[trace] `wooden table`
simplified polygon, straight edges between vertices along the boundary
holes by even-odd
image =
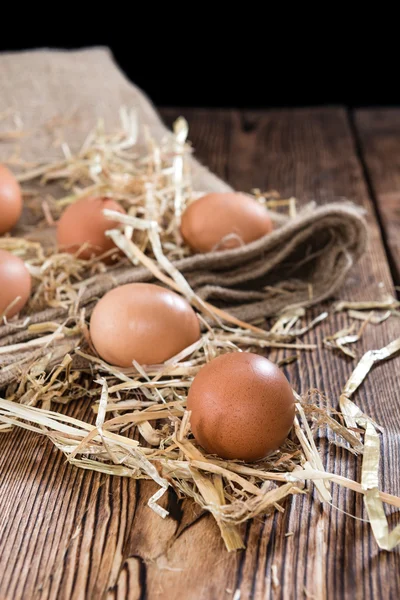
[[[0,599],[64,598],[113,599],[175,598],[184,600],[269,598],[286,600],[305,598],[326,599],[400,599],[400,548],[390,553],[380,551],[372,537],[360,496],[333,487],[333,508],[320,505],[314,494],[284,502],[284,513],[250,522],[243,529],[247,551],[227,554],[212,516],[202,513],[191,501],[178,502],[172,491],[167,501],[171,516],[163,521],[147,507],[146,501],[154,491],[153,483],[114,478],[73,468],[49,442],[27,432],[17,431],[0,439]],[[341,297],[349,299],[379,299],[384,292],[394,293],[393,284],[400,284],[400,110],[364,110],[352,113],[341,107],[255,112],[166,109],[162,113],[169,125],[180,113],[189,120],[190,138],[200,159],[237,189],[277,189],[283,196],[294,195],[302,202],[312,199],[325,202],[344,197],[354,200],[367,209],[371,235],[369,252],[353,272]],[[354,400],[384,427],[381,488],[400,495],[399,357],[374,369]],[[293,386],[301,392],[317,386],[336,404],[340,390],[356,364],[322,347],[322,338],[349,323],[346,314],[333,315],[303,340],[318,343],[318,351],[302,354],[299,361],[286,368]],[[359,479],[360,462],[322,437],[319,443],[326,468]],[[380,326],[369,325],[357,349],[359,357],[368,349],[381,347],[400,335],[400,321],[393,317]],[[269,355],[274,361],[284,354],[275,351]],[[395,514],[390,519],[391,528],[400,520]]]

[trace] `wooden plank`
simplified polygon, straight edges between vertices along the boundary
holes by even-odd
[[[285,196],[294,195],[304,203],[312,198],[323,203],[345,197],[366,207],[370,229],[370,251],[349,279],[349,286],[340,296],[351,299],[380,297],[379,283],[385,290],[392,291],[392,284],[373,210],[357,157],[346,113],[343,109],[323,109],[319,110],[279,111],[262,115],[253,112],[237,115],[237,127],[241,133],[232,149],[232,182],[238,189],[250,186],[278,190]],[[382,590],[380,582],[391,569],[399,568],[399,555],[381,555],[375,563],[371,561],[371,554],[377,556],[378,552],[371,541],[367,526],[335,510],[330,511],[296,497],[287,515],[287,529],[277,527],[277,543],[256,560],[253,551],[244,559],[253,575],[253,589],[264,592],[262,573],[268,574],[269,565],[277,564],[278,577],[282,582],[282,598],[295,594],[300,597],[305,589],[316,597],[339,598],[346,597],[389,597],[389,589],[395,598],[399,593],[399,578]],[[334,404],[354,365],[320,348],[316,353],[302,355],[300,362],[289,371],[291,379],[303,393],[314,387],[323,390]],[[360,405],[387,427],[396,430],[398,402],[395,396],[395,363],[373,374],[357,398]],[[360,476],[356,464],[338,449],[330,449],[320,440],[327,467],[352,477]],[[363,340],[361,352],[370,348],[381,347],[400,333],[396,321],[381,328],[371,327]],[[335,489],[332,502],[339,509],[364,518],[361,499]],[[349,321],[341,315],[330,319],[308,337],[320,344],[323,336],[344,326]],[[387,435],[384,462],[386,473],[392,461],[398,461],[398,439]],[[284,533],[289,530],[296,533],[285,541]],[[395,493],[400,492],[396,482]]]
[[[244,526],[247,551],[227,555],[212,517],[202,515],[190,501],[179,503],[172,493],[168,499],[171,516],[163,521],[145,505],[155,487],[150,483],[129,481],[72,469],[51,445],[26,432],[17,432],[0,438],[0,566],[0,598],[149,598],[174,597],[188,599],[239,598],[298,598],[400,598],[400,553],[380,553],[370,534],[369,525],[320,504],[313,498],[296,498],[285,504],[285,513],[257,520]],[[277,188],[283,195],[295,195],[303,202],[310,199],[326,202],[344,196],[363,204],[369,212],[371,239],[369,254],[354,271],[342,296],[353,299],[378,298],[383,289],[393,290],[381,239],[344,109],[336,109],[259,112],[165,110],[163,114],[169,123],[181,113],[189,119],[191,139],[202,161],[240,190]],[[384,426],[382,459],[383,475],[381,485],[387,491],[400,494],[400,481],[390,475],[399,471],[400,442],[396,436],[399,404],[394,392],[399,359],[376,368],[357,395],[357,402]],[[314,354],[302,355],[299,361],[285,368],[288,377],[300,392],[316,387],[325,391],[333,404],[355,364],[320,347]],[[346,476],[359,477],[359,462],[321,437],[319,441],[326,467]],[[380,347],[400,334],[398,321],[390,321],[377,328],[370,325],[357,351]],[[366,518],[361,499],[333,488],[333,505],[360,518]],[[308,335],[307,341],[321,343],[323,336],[345,326],[348,318],[339,314]],[[280,585],[273,587],[272,566]],[[274,360],[284,355],[279,351],[268,355]]]
[[[391,265],[396,285],[400,285],[400,240],[399,236],[400,220],[400,109],[392,108],[358,110],[355,115],[355,123],[358,135],[361,156],[369,175],[369,181],[372,195],[374,196],[384,232],[387,249],[391,259]]]

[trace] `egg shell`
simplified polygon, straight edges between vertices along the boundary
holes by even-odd
[[[217,357],[203,367],[195,377],[189,391],[187,403],[187,409],[191,411],[191,429],[198,443],[209,453],[228,459],[241,459],[247,461],[253,461],[263,458],[269,453],[279,448],[285,440],[293,424],[295,413],[295,404],[294,397],[290,384],[279,367],[267,359],[256,354],[241,352],[232,352]]]
[[[241,193],[231,193],[210,193],[189,204],[182,216],[180,229],[184,241],[196,252],[202,253],[217,250],[231,249],[258,239],[271,232],[274,226],[268,211],[254,199]]]
[[[57,223],[57,241],[61,251],[65,251],[74,254],[86,243],[90,245],[79,253],[79,258],[87,260],[94,256],[99,256],[116,247],[112,239],[105,235],[105,231],[119,227],[118,223],[105,217],[102,211],[104,208],[122,213],[126,212],[115,200],[99,197],[91,197],[81,199],[68,206]],[[108,258],[108,262],[113,259]]]
[[[5,166],[0,164],[0,235],[9,232],[17,223],[22,213],[23,205],[21,188],[17,180],[11,171]]]
[[[25,305],[30,296],[32,284],[31,276],[24,263],[20,258],[4,250],[0,250],[0,314],[1,316],[14,299],[20,296],[20,300],[9,310],[7,311],[6,316],[9,318],[18,313]]]
[[[131,367],[133,360],[145,365],[162,363],[195,342],[200,338],[200,325],[196,314],[188,302],[178,294],[155,284],[133,283],[117,287],[106,294],[97,304],[91,316],[90,331],[92,342],[99,355],[110,364],[122,367]]]

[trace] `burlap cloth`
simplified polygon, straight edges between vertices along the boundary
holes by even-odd
[[[276,218],[276,229],[270,235],[239,249],[193,256],[175,263],[200,296],[222,306],[237,317],[247,321],[274,314],[289,306],[310,306],[333,295],[343,284],[349,271],[365,251],[367,231],[361,210],[349,202],[321,205],[309,205],[293,219]],[[10,108],[18,109],[25,128],[33,133],[21,141],[23,159],[29,160],[59,158],[59,148],[54,148],[52,131],[46,124],[60,122],[66,139],[73,150],[79,148],[91,127],[102,117],[108,130],[118,126],[120,106],[137,107],[141,123],[146,123],[157,140],[169,133],[150,101],[141,90],[127,80],[116,65],[108,49],[97,48],[70,52],[44,50],[0,55],[0,114]],[[112,276],[102,276],[85,289],[80,305],[86,307],[88,317],[97,298],[116,285],[136,281],[152,281],[152,275],[145,268],[126,267],[113,269]],[[39,355],[50,352],[48,348],[23,353],[0,354],[0,387],[10,382]],[[195,159],[191,159],[194,189],[201,191],[226,191],[232,189]],[[24,328],[15,329],[23,323],[23,317],[18,323],[0,326],[0,346],[26,341],[33,335]],[[31,316],[30,323],[65,319],[67,313],[61,309],[49,309]],[[64,351],[74,345],[72,340],[58,344],[49,365],[60,359]],[[10,144],[0,144],[0,162],[11,154]],[[29,222],[30,214],[24,214],[24,222]]]

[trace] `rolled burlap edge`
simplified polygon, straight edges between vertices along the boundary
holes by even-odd
[[[174,266],[184,274],[195,291],[203,298],[215,297],[226,302],[236,299],[237,303],[232,303],[231,310],[236,317],[251,319],[270,316],[290,306],[311,306],[333,295],[342,285],[349,271],[362,255],[367,246],[367,228],[363,209],[351,203],[333,203],[320,206],[306,206],[294,219],[288,219],[273,232],[254,242],[236,249],[196,255],[174,262]],[[81,295],[80,307],[87,307],[87,317],[91,311],[91,305],[114,286],[135,282],[155,280],[152,274],[146,267],[128,267],[111,269],[107,275],[99,275]],[[0,327],[0,346],[29,339],[29,333],[23,325],[27,315],[22,315],[18,321]],[[66,309],[50,308],[30,316],[27,325],[50,321],[62,321],[69,315]],[[296,271],[305,264],[309,264],[300,280],[296,275]],[[307,255],[307,247],[317,249]],[[286,288],[283,294],[278,293],[283,284]],[[309,286],[313,286],[313,295],[311,298]],[[270,274],[274,279],[268,280]]]

